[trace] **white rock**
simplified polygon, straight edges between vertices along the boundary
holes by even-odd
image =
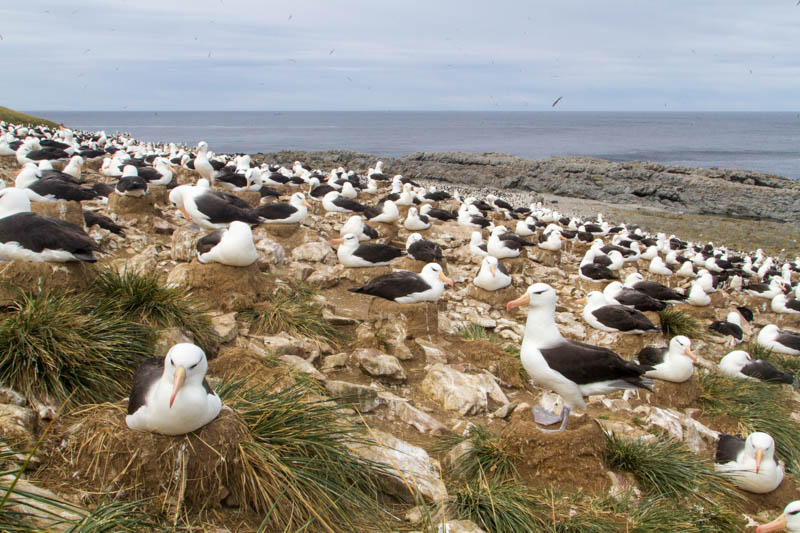
[[[327,377],[318,370],[309,362],[301,357],[293,355],[284,355],[279,358],[282,361],[290,367],[298,371],[312,376],[321,381],[327,380]]]
[[[496,406],[502,406],[510,402],[493,378],[486,374],[468,374],[460,372],[447,365],[441,364],[433,364],[420,386],[421,391],[429,397],[441,404],[445,409],[457,412],[462,416],[488,412],[490,408],[490,399]]]
[[[385,466],[388,474],[381,479],[386,491],[405,501],[415,501],[416,495],[420,495],[429,502],[440,502],[447,499],[447,491],[441,476],[439,464],[431,459],[425,450],[401,440],[391,434],[371,428],[369,435],[375,444],[350,441],[346,444],[351,453],[362,458],[380,463]]]
[[[423,349],[427,363],[439,363],[443,364],[447,363],[447,357],[446,353],[431,342],[421,339],[414,339],[414,342]]]
[[[376,349],[358,349],[353,354],[353,359],[363,371],[369,375],[395,382],[402,382],[406,381],[406,375],[400,362],[396,357],[385,354]]]
[[[297,261],[316,262],[322,262],[332,254],[331,248],[329,244],[323,241],[314,241],[298,246],[292,250],[291,255],[292,259]]]
[[[234,339],[238,333],[238,325],[236,321],[236,313],[234,312],[222,314],[220,313],[215,313],[211,314],[211,327],[220,339],[220,342],[224,344]]]

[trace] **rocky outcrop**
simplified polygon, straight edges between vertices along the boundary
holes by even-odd
[[[454,184],[466,184],[544,193],[623,204],[635,204],[671,208],[693,213],[767,219],[800,224],[800,182],[774,175],[741,169],[706,169],[673,166],[639,161],[617,162],[585,157],[555,157],[533,160],[499,153],[431,152],[417,152],[401,158],[383,158],[387,168],[411,178],[436,180]],[[322,168],[341,165],[365,169],[376,161],[376,156],[349,151],[335,150],[308,153],[296,152],[281,152],[264,156],[269,160],[289,161],[297,159]]]

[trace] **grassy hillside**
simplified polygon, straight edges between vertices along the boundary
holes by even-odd
[[[39,117],[27,114],[10,109],[6,107],[0,106],[0,121],[5,121],[18,124],[43,125],[53,127],[59,127],[58,123]]]

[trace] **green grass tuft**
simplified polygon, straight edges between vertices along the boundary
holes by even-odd
[[[310,287],[295,283],[290,290],[281,290],[264,305],[255,311],[251,329],[259,333],[277,334],[284,331],[294,335],[298,335],[337,346],[342,342],[341,331],[323,316],[321,307],[313,301],[314,291]]]
[[[800,426],[791,419],[791,397],[784,387],[755,380],[745,380],[732,378],[712,373],[698,373],[699,383],[702,390],[700,402],[706,412],[712,415],[728,415],[738,420],[749,432],[762,431],[772,436],[775,441],[777,454],[786,464],[789,471],[795,473],[800,472]]]
[[[120,272],[114,269],[100,270],[93,281],[92,289],[106,301],[117,307],[122,314],[135,321],[139,321],[156,328],[177,327],[192,332],[194,343],[207,351],[214,352],[218,340],[211,326],[211,321],[202,305],[191,298],[185,289],[178,287],[170,287],[161,281],[156,273],[141,273],[130,270]]]
[[[505,440],[481,426],[472,426],[465,435],[448,435],[440,437],[435,446],[435,451],[445,452],[465,442],[469,443],[465,452],[460,455],[451,472],[454,478],[464,481],[473,481],[483,476],[499,479],[509,479],[515,477],[517,472]]]
[[[462,485],[451,493],[451,500],[448,507],[455,518],[471,520],[483,530],[495,533],[515,533],[527,531],[542,524],[537,512],[536,495],[533,489],[519,482],[503,482],[482,478]]]
[[[732,498],[735,493],[730,483],[714,471],[713,464],[703,459],[697,454],[686,449],[680,442],[670,439],[656,437],[652,439],[631,439],[617,436],[612,433],[606,433],[605,462],[609,468],[629,471],[645,490],[655,495],[674,498],[700,496],[705,499],[718,500]]]
[[[108,305],[95,305],[80,295],[62,294],[45,291],[38,294],[22,292],[12,303],[0,326],[0,381],[21,393],[30,401],[61,402],[71,395],[73,400],[80,403],[90,402],[114,401],[129,394],[129,385],[134,371],[143,357],[151,357],[153,348],[153,335],[151,330],[122,316],[115,307]]]
[[[62,125],[44,118],[24,113],[2,106],[0,106],[0,121],[5,121],[13,124],[35,126],[41,125],[53,128],[58,128]]]
[[[377,479],[383,471],[381,466],[353,455],[347,450],[346,443],[358,438],[359,429],[341,418],[341,405],[332,402],[309,399],[309,389],[300,383],[275,393],[266,389],[245,387],[242,382],[227,382],[216,389],[225,404],[234,408],[243,418],[250,429],[254,442],[242,444],[242,454],[247,480],[246,490],[256,511],[264,515],[262,531],[318,531],[345,532],[369,530],[380,531],[388,529],[385,522]]]
[[[511,342],[503,341],[499,336],[476,323],[471,323],[461,327],[458,331],[459,335],[464,339],[469,341],[482,340],[495,344],[503,348],[508,354],[517,356],[520,352],[520,348],[518,344]]]
[[[700,340],[706,338],[706,332],[698,320],[681,311],[667,307],[658,313],[663,334],[669,339],[679,335],[683,335],[691,339],[696,339]]]

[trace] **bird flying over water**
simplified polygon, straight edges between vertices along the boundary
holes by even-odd
[[[551,106],[551,107],[555,107],[561,100],[563,97],[564,96],[559,96],[553,103]]]

